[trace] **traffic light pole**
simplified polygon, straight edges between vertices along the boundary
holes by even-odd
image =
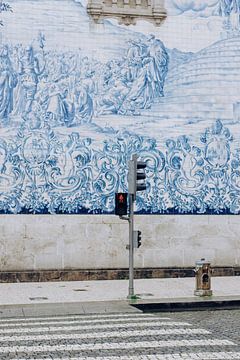
[[[129,194],[129,289],[128,298],[131,299],[134,295],[134,242],[133,238],[134,228],[134,196],[133,194]]]
[[[129,252],[129,286],[128,299],[135,299],[134,290],[134,236],[137,232],[137,247],[141,246],[141,231],[134,231],[134,202],[136,199],[136,191],[142,191],[146,190],[146,186],[145,182],[146,175],[144,170],[146,167],[146,162],[138,161],[138,154],[133,154],[131,159],[128,164],[128,193],[129,213],[128,217],[123,215],[119,217],[124,220],[128,220],[129,224],[129,244],[128,248]]]

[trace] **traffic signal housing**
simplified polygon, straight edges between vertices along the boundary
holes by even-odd
[[[141,231],[139,230],[135,230],[133,233],[133,240],[134,248],[139,248],[141,245]]]
[[[128,211],[128,193],[115,193],[115,215],[120,215],[118,216],[127,215]]]
[[[147,165],[144,161],[137,160],[138,157],[135,153],[132,157],[132,160],[129,161],[128,174],[128,188],[129,194],[135,195],[134,196],[134,201],[136,198],[136,192],[139,191],[145,191],[147,187],[146,182],[146,176],[145,169]]]
[[[146,166],[146,162],[142,161],[137,161],[136,164],[136,191],[145,191],[147,187],[145,182],[146,176],[145,169],[147,165]]]

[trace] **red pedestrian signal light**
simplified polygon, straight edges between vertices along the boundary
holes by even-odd
[[[124,196],[121,192],[119,195],[118,193],[118,199],[119,203],[122,203],[120,204],[124,203]]]
[[[118,216],[127,215],[128,211],[128,193],[115,193],[115,215],[120,215]]]

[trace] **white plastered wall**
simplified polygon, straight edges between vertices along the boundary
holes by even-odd
[[[7,271],[65,269],[115,269],[128,267],[128,252],[126,248],[128,241],[128,223],[113,215],[0,215],[0,271]],[[234,216],[178,215],[146,216],[140,215],[135,218],[135,228],[142,231],[142,246],[135,251],[135,266],[143,268],[156,267],[177,267],[194,266],[195,261],[203,257],[209,260],[213,266],[240,266],[240,257],[239,216]]]

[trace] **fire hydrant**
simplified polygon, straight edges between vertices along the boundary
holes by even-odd
[[[199,261],[196,262],[195,274],[196,284],[196,288],[194,292],[194,295],[199,296],[210,296],[212,295],[211,284],[211,274],[212,272],[210,262],[206,261],[204,258]]]

